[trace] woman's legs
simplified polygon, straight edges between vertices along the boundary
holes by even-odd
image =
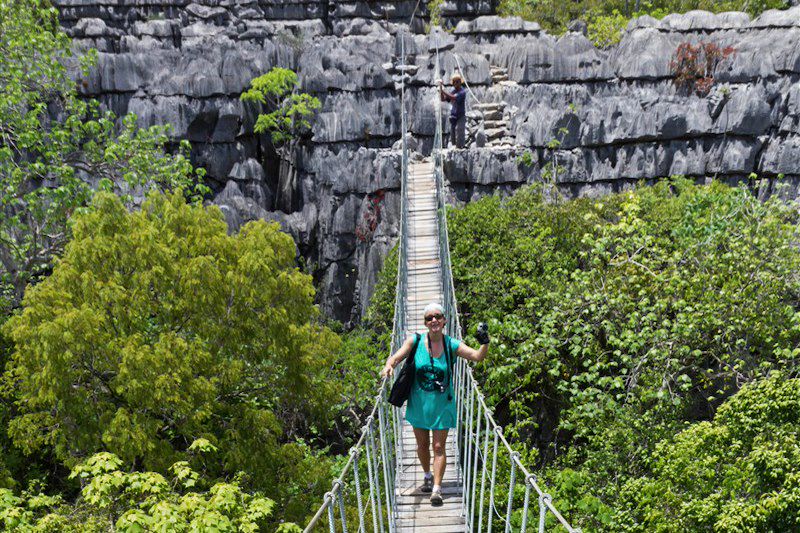
[[[446,443],[449,430],[444,429],[442,430],[433,430],[434,471],[434,486],[437,487],[441,486],[446,467],[447,458],[446,457]]]
[[[426,474],[430,472],[430,430],[418,428],[413,428],[417,446],[417,454],[423,470]]]

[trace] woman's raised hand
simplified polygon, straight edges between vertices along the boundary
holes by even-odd
[[[380,374],[381,378],[388,377],[386,376],[391,377],[393,374],[393,368],[390,364],[386,364],[382,370]]]
[[[481,322],[478,327],[475,336],[478,341],[481,345],[485,345],[489,344],[490,340],[488,332],[488,326],[485,322]]]

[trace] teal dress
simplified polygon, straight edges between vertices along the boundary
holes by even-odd
[[[415,354],[415,374],[413,383],[406,407],[406,419],[414,428],[435,430],[456,428],[456,411],[455,396],[452,389],[453,378],[449,374],[453,371],[447,368],[447,358],[444,352],[438,358],[431,358],[427,347],[427,336],[422,335]],[[452,361],[455,362],[457,349],[460,344],[458,340],[448,337],[450,342]],[[449,391],[440,392],[434,382],[449,383]]]

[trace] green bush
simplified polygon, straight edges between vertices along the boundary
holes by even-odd
[[[625,483],[620,494],[620,512],[614,528],[621,531],[708,531],[731,532],[796,531],[800,526],[800,380],[776,373],[768,378],[745,386],[741,391],[720,406],[713,420],[698,423],[656,445],[651,476],[632,479]]]
[[[753,17],[757,16],[767,9],[783,9],[789,7],[787,0],[762,0],[755,2],[743,0],[724,0],[720,2],[709,0],[612,0],[582,0],[575,2],[559,2],[555,0],[501,0],[498,7],[498,13],[503,16],[519,16],[525,19],[538,22],[548,31],[555,34],[563,33],[571,21],[576,19],[583,20],[589,27],[590,39],[600,46],[607,46],[619,41],[619,34],[614,32],[623,29],[631,18],[646,15],[661,18],[670,13],[683,13],[693,10],[704,10],[716,13],[731,11],[745,11]]]
[[[620,42],[622,36],[622,32],[630,20],[615,9],[610,15],[603,14],[591,18],[588,24],[588,39],[596,46],[602,48],[607,48]]]
[[[257,492],[249,492],[241,487],[241,477],[227,482],[213,482],[196,470],[186,461],[177,462],[170,467],[168,477],[156,472],[126,470],[122,460],[111,453],[97,453],[76,466],[70,477],[80,480],[82,487],[81,496],[75,505],[68,505],[58,496],[50,496],[34,491],[27,491],[18,497],[6,489],[0,489],[0,524],[7,530],[35,532],[93,532],[120,531],[124,532],[159,531],[181,532],[200,531],[235,532],[254,532],[266,529],[276,503]],[[206,440],[197,440],[189,447],[199,462],[204,460],[200,455],[212,455],[217,449]],[[289,528],[284,524],[283,531],[299,531],[298,527]]]
[[[162,472],[185,457],[190,442],[204,437],[221,449],[213,476],[244,471],[276,500],[300,498],[308,510],[327,486],[327,465],[301,444],[286,440],[305,433],[309,425],[326,426],[335,379],[331,372],[339,343],[337,335],[318,324],[312,280],[295,267],[295,243],[274,224],[257,221],[231,236],[218,208],[187,204],[179,191],[171,196],[152,194],[139,211],[128,212],[120,200],[109,194],[97,195],[91,211],[75,219],[72,238],[51,276],[27,291],[22,308],[3,328],[15,346],[5,377],[15,400],[16,413],[9,424],[9,434],[25,453],[53,454],[69,467],[94,452],[109,451],[128,463]]]
[[[608,529],[619,509],[614,497],[628,479],[649,475],[656,443],[674,435],[692,421],[711,418],[718,406],[744,383],[756,381],[772,370],[796,372],[800,341],[800,298],[797,208],[774,199],[761,203],[745,188],[733,188],[717,183],[701,187],[681,178],[597,200],[584,199],[545,205],[535,190],[523,190],[510,199],[486,198],[450,214],[451,241],[457,294],[465,325],[490,317],[495,339],[491,356],[479,369],[485,392],[512,436],[539,452],[540,466],[546,467],[562,509],[585,529]]]

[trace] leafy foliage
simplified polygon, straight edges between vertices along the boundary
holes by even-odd
[[[284,435],[291,436],[326,413],[332,384],[326,373],[317,371],[330,366],[339,341],[331,331],[315,323],[317,314],[310,277],[296,270],[294,242],[273,223],[251,223],[231,237],[219,210],[186,204],[180,191],[168,196],[153,193],[138,212],[129,213],[118,197],[105,193],[98,195],[90,212],[75,218],[74,236],[51,276],[26,292],[23,309],[4,328],[16,347],[5,378],[13,390],[18,410],[8,429],[15,442],[28,453],[52,448],[58,458],[70,465],[103,448],[124,460],[158,471],[185,457],[190,442],[203,437],[220,449],[220,462],[212,474],[246,470],[260,487],[278,488],[284,478],[326,467],[300,444],[280,444]],[[319,480],[312,476],[297,494],[306,497]]]
[[[683,13],[693,10],[704,10],[716,13],[731,11],[745,11],[754,17],[768,9],[781,9],[790,6],[789,2],[782,0],[760,0],[755,2],[740,0],[608,0],[582,0],[575,2],[560,2],[556,0],[500,0],[497,12],[503,16],[517,16],[538,22],[548,31],[558,34],[563,33],[572,20],[583,20],[589,26],[590,38],[597,46],[608,46],[619,40],[619,33],[614,34],[617,29],[621,32],[630,18],[646,15],[661,18],[670,13]]]
[[[137,129],[135,116],[124,117],[118,129],[114,115],[100,112],[97,102],[80,100],[64,66],[71,58],[69,39],[58,27],[57,11],[43,3],[12,0],[0,4],[0,164],[0,312],[18,306],[27,285],[47,274],[53,257],[59,254],[69,237],[67,219],[88,204],[96,187],[126,193],[134,189],[184,186],[189,193],[201,196],[207,189],[193,186],[204,171],[192,169],[188,157],[188,143],[183,143],[177,155],[166,155],[162,148],[167,140],[165,128]],[[88,69],[92,55],[82,58],[84,70]]]
[[[93,455],[73,469],[71,476],[82,483],[81,497],[75,506],[66,505],[60,497],[50,497],[40,493],[25,493],[20,498],[6,489],[0,489],[0,523],[7,529],[35,532],[63,531],[74,532],[115,530],[125,532],[157,531],[256,532],[266,528],[267,520],[273,512],[275,502],[256,492],[248,492],[242,488],[240,478],[227,482],[213,482],[190,467],[186,460],[171,465],[169,479],[158,472],[126,471],[120,458],[110,453],[104,452]],[[207,452],[217,451],[207,442],[196,441],[190,448]]]
[[[762,204],[744,188],[732,188],[716,183],[702,188],[679,178],[656,185],[596,201],[584,199],[558,204],[544,204],[536,191],[527,188],[510,199],[486,198],[450,214],[454,277],[465,324],[489,317],[497,341],[483,369],[484,390],[512,435],[531,449],[548,471],[561,507],[584,529],[610,529],[621,511],[614,497],[628,480],[650,475],[657,444],[697,420],[710,419],[725,398],[777,368],[789,375],[796,373],[800,326],[796,208],[773,198]]]
[[[713,420],[697,423],[673,438],[665,439],[656,446],[652,475],[627,481],[621,492],[622,511],[616,520],[616,529],[623,531],[718,531],[722,532],[763,531],[794,531],[800,527],[800,393],[800,380],[787,378],[778,372],[766,379],[747,385],[720,407]]]
[[[273,143],[278,144],[286,143],[311,126],[308,120],[321,105],[317,98],[305,93],[295,92],[299,84],[297,75],[291,70],[279,67],[275,67],[267,73],[252,80],[250,88],[241,95],[241,100],[247,102],[257,102],[272,110],[268,113],[259,115],[254,128],[255,133],[270,133]]]
[[[616,10],[609,14],[601,14],[591,18],[587,25],[587,38],[598,47],[603,48],[608,48],[619,43],[622,36],[622,32],[627,26],[629,19]]]

